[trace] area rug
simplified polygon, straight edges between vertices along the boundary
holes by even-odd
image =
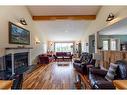
[[[69,66],[69,63],[63,62],[58,62],[57,65],[60,66]]]
[[[71,59],[56,59],[55,63],[56,62],[71,62],[73,60]]]

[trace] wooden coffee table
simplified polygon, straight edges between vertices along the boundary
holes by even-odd
[[[127,89],[127,80],[114,80],[113,83],[117,90],[118,89]]]
[[[0,80],[0,89],[11,89],[11,87],[13,83],[13,81],[11,80]]]

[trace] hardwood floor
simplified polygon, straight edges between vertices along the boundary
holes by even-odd
[[[22,88],[25,89],[75,89],[75,83],[74,85],[76,72],[73,67],[72,62],[54,62],[52,63],[51,63],[47,65],[43,65],[38,68],[31,73],[27,75],[24,81],[23,80],[23,84]],[[64,64],[65,65],[60,65],[60,64]]]

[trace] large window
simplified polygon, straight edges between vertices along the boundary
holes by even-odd
[[[116,39],[103,39],[103,50],[119,50],[119,47],[118,46],[120,42],[119,39],[114,38]]]
[[[55,52],[73,52],[73,48],[74,44],[73,43],[65,42],[56,42],[55,45]]]

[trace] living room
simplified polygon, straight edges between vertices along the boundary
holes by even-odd
[[[127,6],[84,6],[45,6],[0,6],[0,16],[1,20],[0,33],[0,69],[5,72],[0,75],[1,81],[12,80],[8,82],[10,86],[6,88],[3,87],[3,89],[51,89],[80,89],[84,90],[94,89],[127,89],[125,84],[127,79],[126,72],[127,74],[126,65],[126,40],[126,20]],[[95,83],[96,79],[94,74],[99,72],[99,74],[106,74],[110,67],[111,63],[122,63],[123,69],[123,73],[120,67],[123,76],[119,77],[123,82],[119,81],[114,82],[115,78],[111,80],[101,82],[97,80],[100,83]],[[121,88],[118,86],[121,82],[123,88]],[[89,63],[81,68],[84,63]],[[103,72],[102,70],[100,71],[97,69],[101,69],[106,70]],[[94,66],[97,70],[94,73]],[[19,82],[14,82],[17,78]],[[18,30],[19,34],[16,34]],[[117,61],[121,59],[123,61]],[[20,35],[20,37],[16,37]]]

